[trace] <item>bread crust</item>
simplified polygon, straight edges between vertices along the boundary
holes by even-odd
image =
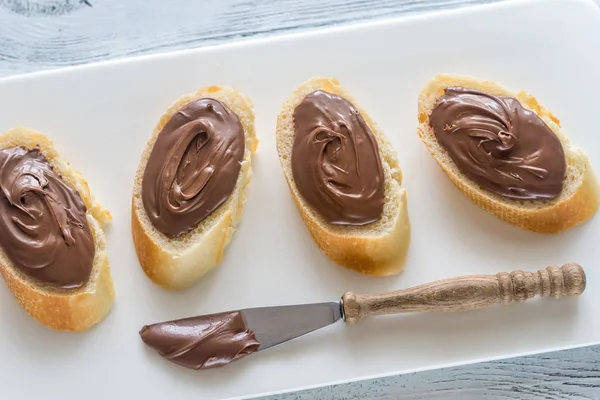
[[[220,263],[224,252],[232,237],[242,217],[248,188],[252,176],[251,163],[252,154],[256,151],[258,143],[255,132],[253,106],[251,100],[232,87],[209,86],[200,89],[196,92],[182,97],[174,102],[161,116],[145,149],[136,174],[132,204],[132,236],[139,262],[146,275],[155,283],[167,289],[175,290],[187,288]],[[239,118],[244,130],[246,145],[243,161],[234,191],[227,200],[192,231],[175,239],[170,239],[155,229],[149,220],[141,199],[141,185],[147,160],[158,135],[164,126],[179,109],[191,102],[204,97],[214,98],[226,104]]]
[[[277,121],[277,146],[279,158],[293,199],[304,222],[316,243],[323,253],[337,264],[367,275],[378,276],[387,276],[397,274],[403,270],[410,241],[410,225],[407,207],[406,189],[400,187],[402,174],[395,151],[381,130],[358,103],[339,83],[336,79],[315,77],[302,84],[285,102]],[[361,114],[376,138],[384,170],[386,199],[385,214],[387,208],[391,209],[384,218],[389,220],[358,227],[345,227],[332,225],[323,220],[312,208],[305,203],[298,190],[291,171],[291,148],[290,144],[295,136],[292,115],[295,108],[307,94],[320,89],[341,96],[352,103]]]
[[[420,93],[418,104],[418,122],[417,133],[441,168],[455,185],[474,203],[504,221],[527,230],[540,233],[557,233],[571,228],[589,219],[597,212],[600,202],[600,187],[592,169],[587,155],[571,145],[569,139],[561,132],[559,119],[539,103],[536,98],[525,92],[512,93],[496,83],[464,76],[447,74],[441,74],[432,78]],[[519,201],[509,200],[484,190],[460,172],[438,143],[429,122],[429,117],[437,100],[448,86],[461,86],[478,90],[493,94],[517,97],[522,105],[539,115],[559,138],[565,151],[568,168],[576,172],[572,177],[577,181],[566,184],[560,196],[551,201]]]
[[[70,167],[69,163],[63,160],[49,138],[42,134],[23,127],[17,127],[0,136],[0,148],[19,146],[29,149],[39,146],[41,152],[67,185],[77,190],[87,208],[87,218],[95,241],[95,250],[94,265],[90,279],[81,289],[57,289],[41,285],[31,279],[14,267],[4,252],[0,248],[0,272],[13,295],[21,305],[31,316],[44,325],[57,330],[74,331],[84,331],[103,320],[110,311],[114,298],[114,290],[109,265],[105,238],[102,226],[108,223],[112,218],[108,210],[104,209],[94,198],[85,179]]]

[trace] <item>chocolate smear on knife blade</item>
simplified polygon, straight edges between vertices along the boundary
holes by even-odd
[[[242,358],[257,351],[260,345],[253,332],[248,329],[240,311],[233,311],[213,314],[165,322],[144,326],[139,333],[144,343],[158,352],[161,356],[174,363],[187,368],[199,370],[220,367]]]

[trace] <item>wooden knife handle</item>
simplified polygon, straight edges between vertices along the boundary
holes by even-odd
[[[508,304],[514,302],[521,302],[536,296],[559,298],[569,296],[578,296],[584,291],[586,284],[585,272],[579,264],[569,263],[561,267],[551,266],[536,272],[515,271],[508,273],[499,273],[495,275],[478,275],[458,277],[436,281],[407,289],[378,295],[363,295],[347,292],[342,297],[345,322],[352,324],[366,317],[381,315],[414,312],[450,312],[476,309],[495,304]]]

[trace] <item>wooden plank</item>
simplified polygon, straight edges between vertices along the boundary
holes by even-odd
[[[0,0],[0,77],[103,60],[205,46],[230,41],[292,32],[426,11],[502,1],[498,0],[262,0],[127,0]]]
[[[566,399],[571,400],[600,399],[600,346],[583,348],[490,362],[363,381],[264,398],[264,400],[316,400],[329,399],[333,400],[352,399],[387,400],[470,400],[493,399],[535,400],[542,399],[553,400]]]

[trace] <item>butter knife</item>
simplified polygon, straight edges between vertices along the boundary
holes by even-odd
[[[179,365],[194,369],[204,369],[220,367],[258,351],[267,349],[342,320],[349,324],[353,324],[367,317],[383,315],[416,312],[450,312],[472,310],[494,305],[525,301],[536,296],[557,298],[578,296],[585,290],[586,282],[585,272],[578,264],[570,263],[561,267],[551,266],[536,272],[516,271],[491,275],[471,275],[440,280],[407,289],[376,295],[364,295],[346,292],[339,301],[310,304],[252,308],[193,317],[144,326],[140,332],[143,341],[165,358]]]

